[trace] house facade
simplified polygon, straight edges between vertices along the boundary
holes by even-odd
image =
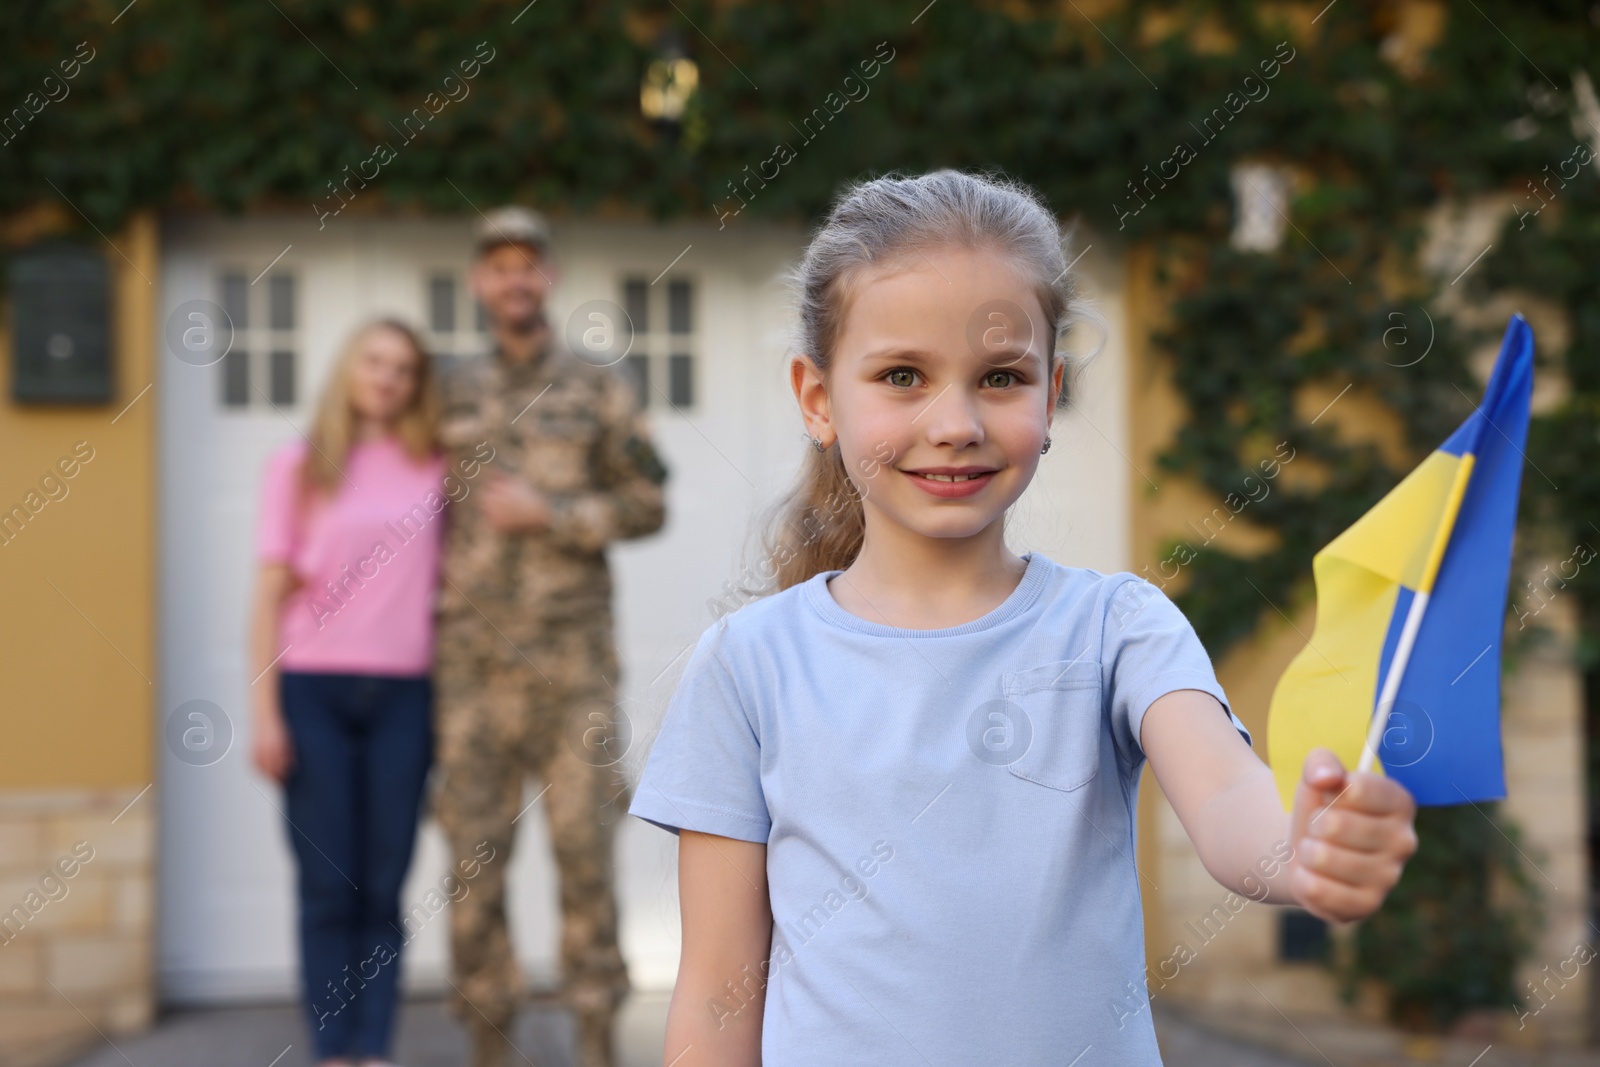
[[[54,1063],[74,1047],[149,1024],[156,1006],[291,998],[295,989],[293,868],[278,789],[250,767],[247,640],[257,483],[266,455],[304,430],[332,360],[355,327],[386,313],[414,322],[442,357],[483,351],[485,339],[465,281],[475,216],[310,218],[255,213],[239,217],[140,215],[98,247],[110,276],[111,398],[106,403],[41,404],[13,398],[10,330],[0,336],[8,387],[0,404],[0,508],[0,604],[0,673],[6,683],[6,736],[0,740],[0,980],[0,1050],[25,1063]],[[613,546],[622,702],[638,739],[651,736],[687,652],[754,551],[752,517],[790,484],[806,447],[785,370],[794,328],[784,279],[807,240],[803,228],[758,223],[658,225],[631,220],[556,220],[552,322],[562,329],[595,300],[624,309],[635,328],[625,359],[669,473],[667,525],[657,536]],[[1009,543],[1073,565],[1148,573],[1166,538],[1212,514],[1218,502],[1172,477],[1150,479],[1183,409],[1147,337],[1162,304],[1148,250],[1091,238],[1079,268],[1110,329],[1056,417],[1053,449],[1007,523]],[[1374,1002],[1342,1008],[1327,974],[1296,947],[1318,932],[1288,910],[1235,905],[1203,869],[1151,773],[1142,785],[1138,838],[1151,994],[1237,1018],[1376,1019]],[[1550,920],[1529,977],[1568,957],[1586,921],[1580,678],[1566,658],[1551,654],[1507,678],[1508,807],[1543,860]],[[670,988],[677,967],[675,840],[635,819],[619,832],[617,874],[624,946],[637,988]],[[545,822],[525,819],[515,851],[511,911],[516,950],[535,985],[555,980],[559,911]],[[1219,676],[1263,755],[1272,684],[1310,631],[1309,603],[1218,661]],[[439,888],[446,866],[442,837],[430,818],[402,898],[411,920],[404,982],[413,990],[443,989],[448,946]],[[1530,1019],[1506,1018],[1506,1033],[1571,1046],[1585,1039],[1586,972]],[[184,358],[182,337],[206,308],[225,311],[233,342],[216,361]],[[15,221],[4,240],[16,250],[61,226],[48,215]],[[1352,401],[1340,418],[1381,423],[1385,413]]]

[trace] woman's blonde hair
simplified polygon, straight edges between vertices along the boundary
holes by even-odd
[[[300,486],[304,501],[319,493],[332,494],[344,477],[342,472],[355,438],[358,417],[351,405],[349,384],[355,363],[366,340],[377,331],[389,330],[404,336],[415,356],[415,387],[409,404],[396,420],[395,435],[413,461],[421,463],[438,451],[439,403],[429,354],[416,330],[397,318],[383,317],[364,324],[349,337],[334,364],[318,402],[308,437],[310,445],[301,471]]]
[[[1030,284],[1044,315],[1047,329],[1047,377],[1054,369],[1062,333],[1079,320],[1103,322],[1103,317],[1079,297],[1075,274],[1070,273],[1060,225],[1039,196],[1029,186],[996,174],[976,175],[945,169],[917,176],[890,175],[851,183],[838,196],[790,278],[798,315],[799,347],[826,377],[852,289],[869,269],[897,263],[932,248],[952,246],[996,251],[1009,257]],[[762,595],[788,588],[824,571],[847,568],[861,549],[865,525],[863,504],[835,443],[820,453],[808,445],[798,484],[771,509],[762,540],[761,586],[742,593]]]

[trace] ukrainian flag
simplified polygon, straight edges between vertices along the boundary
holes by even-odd
[[[1358,521],[1313,557],[1317,606],[1314,633],[1276,685],[1269,712],[1268,753],[1285,811],[1290,809],[1307,753],[1316,746],[1331,748],[1346,766],[1369,769],[1375,755],[1384,773],[1407,787],[1419,805],[1447,805],[1505,797],[1499,721],[1500,662],[1514,530],[1532,387],[1533,336],[1521,314],[1512,316],[1481,405],[1446,441]]]

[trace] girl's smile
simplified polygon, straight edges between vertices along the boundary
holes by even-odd
[[[966,497],[976,494],[989,484],[996,472],[992,469],[979,467],[956,468],[948,467],[935,467],[915,471],[903,470],[913,483],[935,496],[948,499]]]

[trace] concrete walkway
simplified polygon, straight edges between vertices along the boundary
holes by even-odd
[[[1241,1036],[1229,1037],[1201,1026],[1169,1006],[1151,1005],[1165,1067],[1466,1067],[1470,1060],[1474,1067],[1600,1067],[1600,1050],[1539,1055],[1516,1051],[1504,1043],[1457,1040],[1408,1045],[1392,1031],[1345,1022],[1245,1026]],[[308,1036],[300,1013],[293,1005],[274,1005],[174,1011],[164,1015],[151,1031],[135,1036],[102,1039],[68,1067],[310,1067]],[[437,997],[409,1000],[402,1013],[394,1056],[401,1067],[461,1067],[466,1061],[465,1034]],[[569,1067],[573,1063],[571,1021],[551,997],[534,998],[522,1012],[513,1038],[529,1067]],[[661,1067],[669,993],[640,993],[631,996],[619,1020],[619,1067]]]
[[[286,1005],[173,1011],[146,1034],[103,1041],[73,1062],[70,1067],[310,1067],[305,1026],[296,1009]],[[1156,1010],[1155,1021],[1166,1067],[1304,1067],[1309,1061],[1261,1051],[1209,1033],[1169,1013]],[[438,999],[409,1000],[402,1014],[395,1055],[402,1067],[462,1067],[466,1054],[464,1033]],[[637,993],[629,1000],[619,1021],[620,1056],[617,1067],[661,1067],[668,993]],[[537,1067],[568,1067],[572,1062],[570,1021],[549,999],[534,1001],[521,1014],[514,1039],[528,1063]]]

